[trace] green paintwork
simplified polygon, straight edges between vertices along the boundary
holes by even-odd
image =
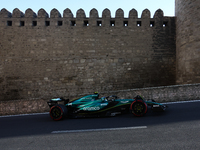
[[[68,108],[72,108],[70,109],[75,110],[76,113],[80,112],[83,113],[99,113],[107,111],[109,111],[116,108],[117,110],[119,107],[121,111],[124,108],[130,108],[130,106],[135,99],[118,99],[111,96],[110,98],[112,99],[112,100],[109,99],[109,96],[108,98],[102,97],[103,98],[98,98],[99,95],[97,94],[91,94],[93,95],[88,95],[78,98],[74,99],[70,101],[66,104],[64,105]],[[145,99],[140,96],[140,100],[141,99],[148,105],[153,106],[162,106],[162,104],[151,101],[145,101]],[[58,101],[58,102],[62,100],[63,99],[58,98],[56,99],[50,99],[53,101]],[[111,98],[115,98],[113,99]]]
[[[66,104],[66,107],[70,106],[70,107],[79,109],[79,111],[96,111],[100,112],[102,110],[104,111],[125,105],[131,105],[131,103],[136,99],[115,99],[116,105],[114,105],[111,107],[106,108],[111,102],[109,101],[104,97],[97,99],[98,97],[98,95],[94,95],[96,94],[92,95],[89,95],[82,97],[78,99],[73,100]],[[162,105],[162,104],[154,102],[145,101],[147,105]],[[105,108],[107,109],[104,109]]]

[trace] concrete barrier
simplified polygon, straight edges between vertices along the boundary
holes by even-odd
[[[167,86],[153,87],[145,88],[131,89],[127,90],[111,91],[102,93],[100,94],[108,95],[112,94],[116,95],[121,98],[133,98],[137,95],[141,95],[142,96],[146,99],[153,99],[157,101],[158,102],[169,102],[178,101],[195,100],[199,100],[200,98],[200,84],[187,84],[183,85],[179,85]]]
[[[199,100],[200,98],[200,84],[187,84],[185,85],[175,85],[171,86],[151,87],[147,88],[131,89],[126,90],[112,91],[102,92],[101,91],[100,96],[116,95],[120,98],[133,98],[137,95],[141,95],[142,96],[146,99],[153,99],[157,101],[158,102],[169,102],[178,101],[195,100]],[[45,112],[49,111],[49,108],[46,102],[49,100],[41,99],[30,99],[28,100],[18,100],[4,101],[0,101],[0,115],[12,115],[19,114],[34,113],[38,113]],[[71,98],[69,99],[74,98],[78,96],[74,96],[70,97]],[[82,95],[78,95],[79,98],[79,96],[83,96]]]

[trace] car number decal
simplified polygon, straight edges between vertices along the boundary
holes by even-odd
[[[109,103],[105,103],[101,104],[101,106],[107,106],[108,104]]]

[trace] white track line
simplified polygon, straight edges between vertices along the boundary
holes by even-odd
[[[190,100],[188,101],[182,101],[172,102],[160,103],[163,104],[178,104],[187,103],[200,102],[200,100]]]
[[[45,112],[43,113],[36,113],[28,114],[24,114],[12,115],[0,116],[0,118],[9,117],[16,117],[25,116],[38,115],[48,114],[50,112]]]
[[[66,133],[75,133],[86,132],[90,132],[105,131],[109,131],[124,130],[139,129],[144,129],[148,127],[146,126],[139,126],[137,127],[129,127],[115,128],[108,128],[94,129],[90,129],[76,130],[66,130],[58,131],[54,131],[50,132],[53,134]]]

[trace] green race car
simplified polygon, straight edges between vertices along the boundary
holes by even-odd
[[[116,96],[113,95],[111,96],[99,98],[99,94],[98,93],[94,93],[94,94],[85,96],[69,101],[69,99],[65,99],[61,98],[51,99],[51,100],[47,102],[50,108],[50,117],[54,120],[60,120],[64,118],[65,117],[71,117],[75,118],[80,117],[93,117],[110,116],[114,116],[118,114],[126,113],[131,112],[133,115],[138,116],[142,116],[146,114],[149,105],[153,111],[163,111],[165,110],[167,106],[160,103],[158,103],[153,100],[147,100],[147,101],[141,96],[137,96],[133,99],[120,99]]]

